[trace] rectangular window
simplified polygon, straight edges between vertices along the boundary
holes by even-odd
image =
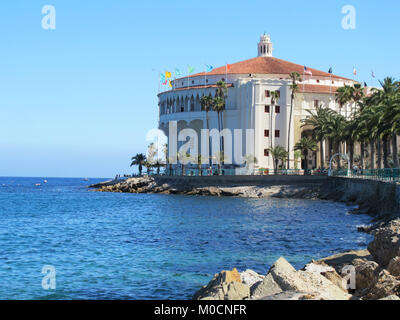
[[[265,97],[268,98],[270,97],[270,91],[269,90],[265,90]]]
[[[270,106],[269,105],[265,105],[265,113],[269,113],[270,111]]]
[[[268,149],[264,149],[264,156],[268,157],[269,155],[269,150]]]
[[[265,137],[269,137],[269,130],[264,130],[264,135]]]
[[[314,108],[317,108],[319,105],[319,100],[314,100]]]
[[[280,137],[280,130],[275,130],[275,137],[278,138]]]
[[[278,113],[276,114],[280,113],[280,106],[275,106],[275,113]]]

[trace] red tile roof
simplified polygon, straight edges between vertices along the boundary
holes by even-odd
[[[293,72],[297,72],[302,76],[304,72],[304,65],[300,65],[286,61],[273,57],[257,57],[251,59],[235,63],[230,65],[231,67],[227,74],[265,74],[288,75]],[[316,69],[310,68],[307,66],[308,69],[312,71],[313,77],[331,77],[334,79],[338,79],[351,80],[346,78],[324,72]],[[222,67],[216,68],[211,71],[207,75],[226,75],[226,66]],[[188,77],[204,76],[206,72],[201,72]]]

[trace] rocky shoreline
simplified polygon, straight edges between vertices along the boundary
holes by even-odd
[[[300,270],[296,270],[283,256],[277,260],[265,275],[260,275],[250,269],[239,273],[237,269],[230,271],[223,271],[215,276],[210,282],[195,293],[193,299],[198,300],[400,300],[400,218],[385,224],[373,231],[374,239],[369,245],[367,250],[346,252],[316,261],[311,261]]]
[[[346,185],[340,187],[328,183],[272,184],[259,184],[237,185],[231,184],[223,185],[198,183],[203,180],[157,178],[151,177],[138,177],[120,181],[110,181],[89,186],[97,191],[102,192],[144,193],[157,194],[175,194],[203,196],[220,196],[258,198],[318,199],[339,201],[358,206],[352,213],[375,215],[375,226],[360,227],[358,231],[374,234],[374,239],[369,245],[367,250],[346,252],[316,261],[312,261],[299,271],[282,257],[276,261],[265,275],[260,275],[250,269],[239,273],[236,269],[220,272],[205,286],[195,293],[193,299],[200,300],[361,300],[400,300],[400,221],[397,208],[385,205],[389,200],[381,194],[374,199],[375,189],[365,193],[362,185],[360,190],[348,190]],[[345,280],[349,275],[342,271],[344,266],[353,271],[355,289],[347,289],[349,280]]]
[[[310,199],[319,199],[321,185],[317,184],[297,185],[270,185],[266,186],[260,185],[222,186],[209,186],[186,181],[170,179],[164,179],[160,183],[156,178],[150,177],[140,177],[136,178],[132,178],[122,181],[109,181],[89,186],[96,191],[101,192],[139,193],[154,194],[179,194],[184,195],[215,196],[242,197],[251,198],[266,198],[270,197],[281,198]]]

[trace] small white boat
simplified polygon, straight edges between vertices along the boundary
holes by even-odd
[[[42,186],[40,185],[42,184],[39,183],[35,184],[35,186]]]
[[[47,183],[48,183],[48,180],[45,180],[42,182]]]

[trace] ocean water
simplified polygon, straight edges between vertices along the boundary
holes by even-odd
[[[87,185],[102,180],[97,178],[86,182],[81,179],[48,179],[48,184],[43,184],[43,178],[0,178],[0,299],[189,299],[198,288],[205,284],[219,271],[236,267],[241,271],[248,268],[264,274],[276,259],[283,255],[298,269],[309,261],[349,249],[365,248],[371,239],[369,235],[357,233],[355,226],[371,222],[368,216],[347,214],[349,208],[343,204],[324,201],[201,197],[162,195],[99,193],[87,190]],[[56,290],[45,290],[42,286],[42,267],[51,264],[55,269]]]

